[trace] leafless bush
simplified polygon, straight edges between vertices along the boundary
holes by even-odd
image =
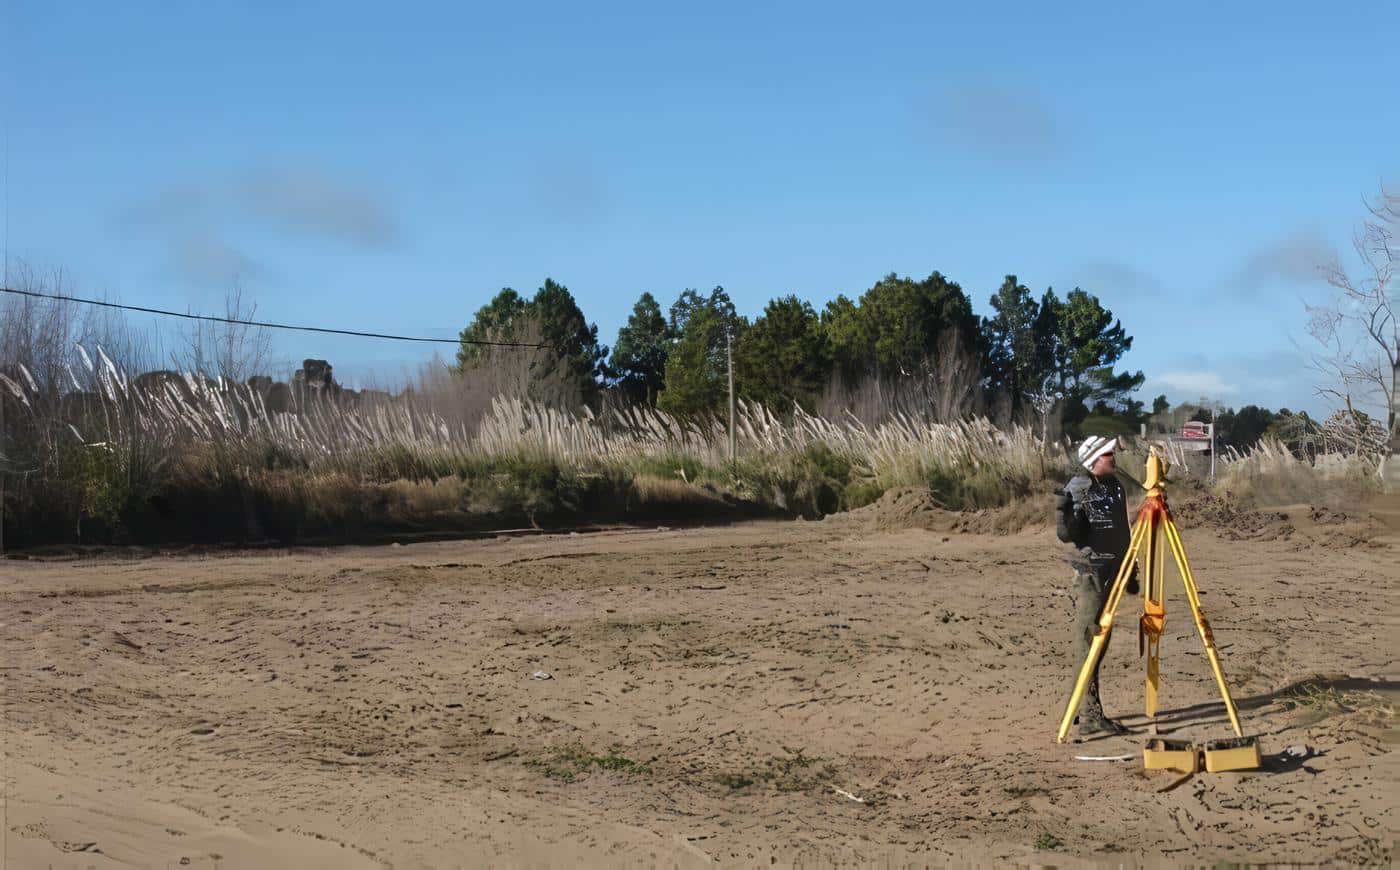
[[[245,321],[236,323],[196,320],[178,332],[179,349],[171,353],[171,362],[176,369],[241,383],[254,375],[266,374],[271,363],[272,338],[269,329],[245,323],[255,319],[258,305],[251,299],[246,299],[241,281],[236,280],[225,296],[223,317],[230,321]]]
[[[75,344],[84,344],[90,347],[100,344],[113,361],[129,370],[140,370],[152,364],[153,337],[148,331],[139,329],[114,309],[90,306],[74,301],[5,294],[0,299],[0,370],[10,370],[22,362],[40,387],[62,391],[73,388],[68,371]],[[72,296],[72,280],[63,269],[39,270],[20,260],[11,265],[11,285],[13,289],[63,297]]]
[[[577,413],[583,409],[582,395],[577,381],[556,352],[546,348],[498,347],[484,346],[469,367],[461,370],[437,359],[421,366],[412,386],[415,403],[425,411],[472,432],[476,431],[497,399],[516,399]],[[489,335],[487,340],[534,344],[543,343],[538,322],[532,318],[514,322],[509,335],[498,333]]]
[[[1325,277],[1336,293],[1326,305],[1308,306],[1308,330],[1320,348],[1314,358],[1315,369],[1326,378],[1317,391],[1350,411],[1357,405],[1379,417],[1387,434],[1385,453],[1400,436],[1400,318],[1397,311],[1396,266],[1400,253],[1395,234],[1400,224],[1400,195],[1383,190],[1377,200],[1368,207],[1369,214],[1353,237],[1353,246],[1361,271],[1354,277],[1335,256],[1324,268]]]
[[[66,381],[65,368],[73,343],[78,337],[81,327],[78,305],[30,297],[5,294],[0,300],[0,369],[13,372],[19,364],[24,364],[40,387],[46,389]],[[63,296],[69,293],[69,280],[63,270],[41,273],[21,261],[11,268],[11,283],[14,289]]]
[[[969,419],[982,412],[980,392],[981,369],[978,360],[966,347],[957,331],[947,330],[939,339],[936,351],[928,356],[915,370],[892,377],[870,375],[851,382],[844,380],[838,371],[817,403],[818,415],[828,418],[851,417],[866,426],[875,426],[897,417],[945,423]]]

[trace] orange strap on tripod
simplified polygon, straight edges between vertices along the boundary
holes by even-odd
[[[1145,655],[1148,641],[1159,641],[1164,630],[1165,614],[1164,606],[1159,602],[1148,600],[1145,604],[1145,611],[1140,618],[1139,629],[1139,656]]]
[[[1161,534],[1160,525],[1169,515],[1159,490],[1148,495],[1138,510],[1137,522],[1145,525],[1147,533],[1143,546],[1145,576],[1142,580],[1144,599],[1144,610],[1139,623],[1139,656],[1146,654],[1149,647],[1156,653],[1165,624],[1165,607],[1161,597],[1162,591],[1156,581],[1161,571],[1159,548],[1157,544],[1157,535]]]

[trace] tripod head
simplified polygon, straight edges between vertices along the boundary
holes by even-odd
[[[1146,466],[1145,480],[1142,484],[1149,497],[1163,495],[1165,490],[1166,477],[1170,464],[1159,446],[1155,444],[1150,446]]]

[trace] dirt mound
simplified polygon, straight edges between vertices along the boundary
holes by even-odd
[[[914,528],[921,528],[945,531],[951,530],[953,513],[945,510],[939,506],[928,489],[920,487],[903,487],[886,491],[878,500],[867,506],[829,517],[827,521],[852,522],[868,526],[874,530],[894,530]]]
[[[1210,530],[1228,540],[1290,540],[1296,530],[1287,513],[1278,511],[1247,510],[1232,500],[1204,491],[1198,491],[1179,499],[1169,501],[1173,517],[1180,528],[1186,529],[1201,528]]]
[[[1384,523],[1368,513],[1354,514],[1319,505],[1298,504],[1266,509],[1249,509],[1230,498],[1203,491],[1172,501],[1173,514],[1180,527],[1208,529],[1227,540],[1269,541],[1274,540],[1296,541],[1305,546],[1344,549],[1359,546],[1374,546],[1386,531]]]
[[[1047,499],[1028,496],[1004,507],[969,511],[951,511],[943,508],[927,487],[902,487],[889,490],[879,499],[870,505],[826,518],[828,522],[859,524],[873,531],[895,531],[909,529],[978,534],[1002,534],[1016,532],[1031,526],[1045,524],[1050,521],[1050,506]]]
[[[1386,524],[1379,518],[1369,513],[1355,514],[1320,506],[1303,505],[1286,509],[1293,523],[1301,532],[1321,546],[1346,549],[1361,546],[1384,546],[1379,540],[1387,533]]]
[[[1368,513],[1353,514],[1322,506],[1307,504],[1257,510],[1198,486],[1179,489],[1170,500],[1173,515],[1181,530],[1208,530],[1228,541],[1293,541],[1300,545],[1339,548],[1372,545],[1387,532],[1384,523]],[[873,532],[918,529],[941,532],[995,535],[1013,533],[1029,528],[1049,525],[1053,520],[1053,504],[1047,491],[1024,496],[1004,507],[967,511],[951,511],[942,507],[934,494],[926,487],[902,487],[887,491],[879,500],[867,506],[827,517],[825,523],[854,524]]]

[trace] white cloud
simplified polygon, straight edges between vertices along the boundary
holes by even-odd
[[[954,83],[942,93],[935,107],[935,123],[950,138],[984,156],[1016,161],[1039,160],[1054,156],[1061,148],[1061,126],[1048,98],[1038,90],[1024,83],[1004,83],[987,80],[968,80]]]
[[[1318,287],[1324,284],[1323,268],[1335,255],[1334,250],[1325,234],[1316,228],[1300,227],[1287,234],[1269,240],[1249,252],[1240,264],[1223,282],[1220,289],[1230,296],[1243,299],[1254,299],[1292,288]]]
[[[231,202],[251,221],[265,222],[279,228],[332,239],[359,246],[378,247],[394,243],[398,230],[392,208],[384,198],[367,187],[335,178],[313,167],[302,166],[251,173],[236,180],[230,194]]]
[[[1160,374],[1153,379],[1153,383],[1184,397],[1217,397],[1238,392],[1237,387],[1224,381],[1216,372],[1204,371],[1174,371]]]
[[[116,214],[119,227],[146,231],[185,233],[193,225],[213,228],[241,223],[366,247],[384,247],[397,239],[397,223],[390,203],[368,187],[334,177],[315,166],[298,166],[267,169],[168,187],[125,207]]]
[[[170,267],[173,275],[179,280],[201,287],[227,288],[237,281],[260,277],[267,271],[262,265],[231,245],[215,237],[193,234],[173,238],[170,244]]]
[[[1166,286],[1155,276],[1127,262],[1108,258],[1101,258],[1086,262],[1076,269],[1072,283],[1103,298],[1107,294],[1111,293],[1117,296],[1160,297],[1169,294]]]
[[[229,240],[241,231],[267,232],[328,240],[361,249],[384,249],[398,240],[397,221],[389,201],[369,187],[334,177],[313,165],[260,170],[166,187],[119,209],[114,216],[116,229],[143,235],[166,245],[167,271],[179,281],[197,286],[227,287],[233,280],[253,278],[269,273],[264,264]]]

